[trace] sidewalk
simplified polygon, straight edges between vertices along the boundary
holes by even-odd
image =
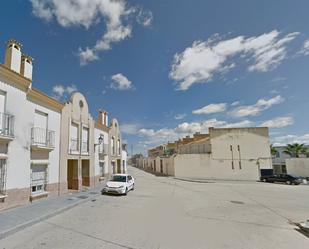
[[[71,193],[60,196],[51,197],[46,199],[39,200],[22,206],[10,209],[0,212],[0,240],[14,233],[39,222],[47,219],[53,216],[63,212],[76,206],[84,202],[88,201],[101,194],[101,189],[103,188],[104,182],[94,188],[75,193]]]

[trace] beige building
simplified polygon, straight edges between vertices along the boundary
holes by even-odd
[[[289,158],[285,160],[286,164],[286,173],[301,177],[309,178],[309,158]]]
[[[81,190],[83,186],[89,187],[94,186],[95,181],[94,160],[94,121],[90,114],[87,102],[84,96],[80,93],[76,92],[71,97],[62,110],[61,121],[61,131],[60,154],[60,192],[63,193],[69,190]]]
[[[272,165],[268,134],[268,128],[260,127],[255,128],[209,128],[209,134],[195,134],[195,136],[182,139],[178,147],[178,153],[167,157],[152,157],[138,159],[138,167],[155,172],[182,178],[209,179],[242,180],[258,180],[260,176],[261,170],[268,169],[272,169]]]
[[[122,158],[122,142],[120,130],[118,122],[114,117],[109,127],[109,140],[110,138],[109,145],[109,151],[110,149],[109,158],[109,170],[112,174],[125,172],[123,163]]]

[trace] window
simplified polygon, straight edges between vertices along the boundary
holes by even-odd
[[[104,162],[100,162],[99,164],[100,170],[100,176],[103,177],[104,175],[105,168],[104,170],[105,167]]]
[[[6,177],[6,159],[0,159],[0,195],[5,195]]]
[[[121,150],[120,141],[118,138],[117,143],[117,151],[118,155],[121,155]]]
[[[111,147],[112,155],[115,155],[115,141],[114,137],[112,137],[111,142]]]
[[[231,165],[233,170],[234,170],[234,161],[231,161]]]
[[[232,145],[230,145],[230,151],[233,151]]]
[[[79,128],[78,124],[72,122],[70,128],[70,152],[75,152],[79,151],[79,136],[78,132]]]
[[[82,146],[81,148],[83,153],[88,153],[89,151],[89,129],[87,127],[83,127],[82,132]]]
[[[42,192],[46,191],[47,175],[47,166],[45,165],[32,165],[31,168],[31,190],[33,194],[41,193]]]
[[[240,146],[238,144],[237,149],[238,147],[238,151],[240,151]]]
[[[242,169],[241,162],[240,160],[239,163],[239,169]]]

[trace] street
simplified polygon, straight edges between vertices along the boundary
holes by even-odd
[[[10,249],[15,248],[82,248],[178,248],[184,248],[189,249],[202,248],[309,248],[309,238],[295,230],[296,226],[291,223],[309,219],[309,186],[293,186],[255,182],[210,181],[205,183],[189,182],[166,177],[157,177],[138,169],[129,167],[129,171],[135,178],[135,190],[130,192],[125,196],[100,195],[65,212],[20,231],[0,241],[0,248]]]

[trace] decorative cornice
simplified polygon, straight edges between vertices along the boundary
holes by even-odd
[[[95,123],[95,128],[99,129],[108,133],[109,133],[110,128],[100,123],[96,122]]]
[[[64,106],[65,105],[61,102],[55,99],[40,91],[34,88],[33,88],[28,91],[28,97],[29,97],[36,100],[59,111],[61,111]]]
[[[8,68],[2,64],[0,64],[0,79],[3,79],[5,82],[10,84],[16,87],[25,91],[28,91],[29,87],[30,87],[32,82],[31,80],[12,70]]]

